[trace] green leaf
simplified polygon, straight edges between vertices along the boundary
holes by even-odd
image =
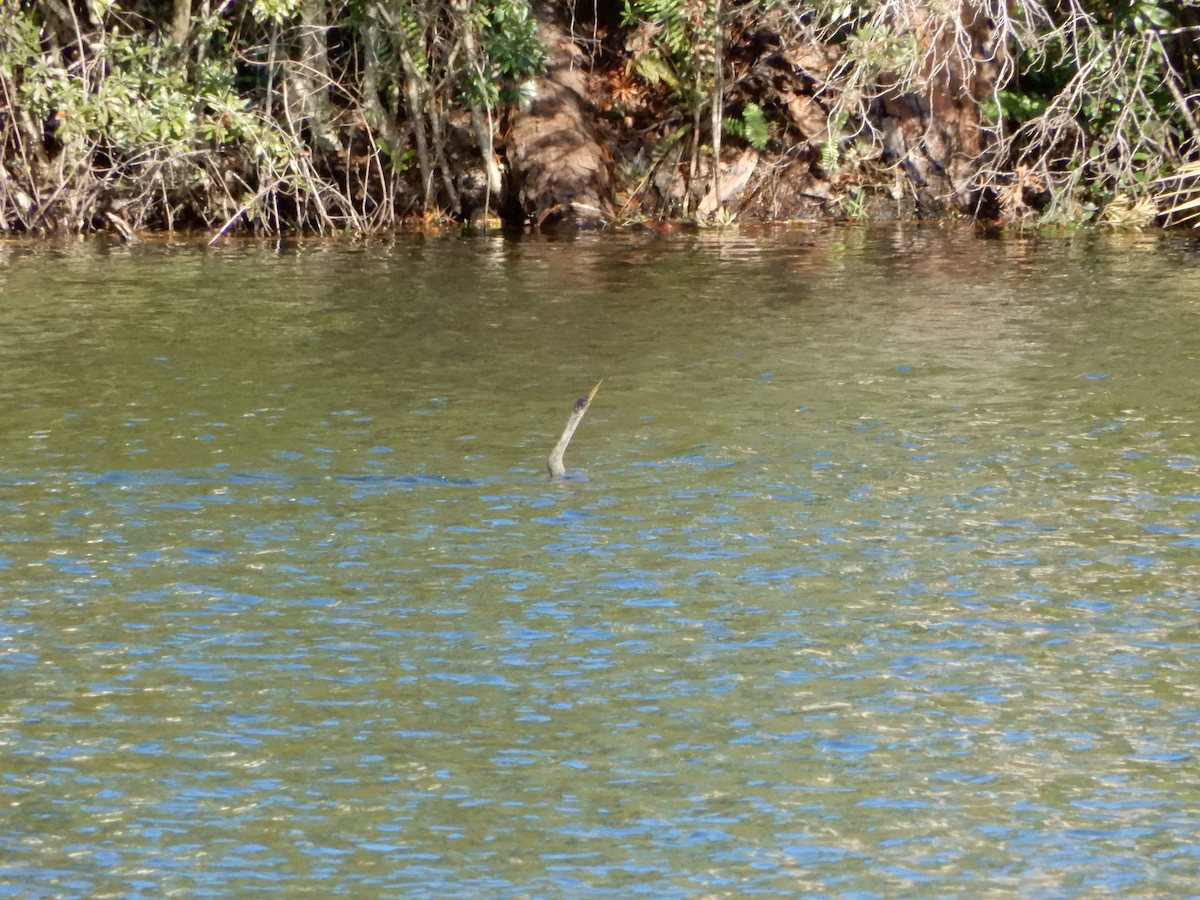
[[[770,136],[769,127],[762,109],[756,103],[747,103],[743,110],[742,116],[744,127],[745,138],[755,150],[761,151],[765,150]]]

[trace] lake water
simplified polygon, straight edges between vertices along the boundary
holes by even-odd
[[[438,237],[375,245],[223,246],[0,245],[0,896],[31,897],[235,896],[248,893],[428,897],[1195,897],[1200,878],[1200,257],[1189,235],[976,238],[969,232],[907,226],[899,229],[797,229],[684,236],[606,235],[567,240]],[[551,484],[544,463],[575,398],[605,381],[566,455],[569,479]]]

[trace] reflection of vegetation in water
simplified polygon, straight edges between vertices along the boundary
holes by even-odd
[[[499,196],[512,163],[496,140],[512,112],[537,99],[533,81],[546,57],[530,0],[268,0],[219,4],[1,0],[0,7],[0,164],[0,231],[21,231],[250,226],[256,230],[371,231],[395,226],[406,216],[464,215]],[[935,175],[946,184],[929,186],[1007,219],[1073,222],[1096,216],[1120,225],[1144,223],[1156,213],[1152,201],[1200,143],[1191,100],[1200,71],[1193,4],[1182,0],[1123,1],[885,0],[783,4],[758,0],[597,0],[590,9],[563,3],[577,39],[578,62],[596,72],[594,107],[606,120],[616,169],[651,179],[633,197],[644,205],[654,190],[673,201],[644,211],[689,209],[721,170],[706,159],[721,154],[722,136],[779,158],[760,178],[824,180],[832,197],[867,197],[908,178],[910,194]],[[683,132],[688,141],[672,151],[666,142]],[[1191,199],[1186,192],[1164,198],[1177,206]]]

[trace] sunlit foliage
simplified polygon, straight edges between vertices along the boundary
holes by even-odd
[[[199,227],[331,232],[393,228],[405,217],[459,215],[480,201],[468,196],[480,185],[493,202],[504,176],[504,116],[530,101],[545,54],[531,0],[256,0],[195,4],[187,0],[0,0],[0,232]],[[1114,224],[1150,216],[1155,196],[1178,207],[1196,197],[1194,160],[1200,143],[1195,107],[1200,87],[1200,0],[893,0],[786,2],[775,0],[607,0],[616,13],[611,31],[578,37],[602,93],[597,109],[689,161],[692,178],[703,176],[705,158],[721,156],[721,136],[759,152],[800,159],[858,203],[888,172],[904,174],[880,121],[880,109],[902,96],[930,108],[953,101],[980,138],[960,154],[968,188],[1003,218],[1069,223],[1101,218]],[[758,62],[771,55],[805,91],[773,88]],[[654,164],[616,161],[645,182]],[[573,22],[576,4],[563,0],[558,9]]]

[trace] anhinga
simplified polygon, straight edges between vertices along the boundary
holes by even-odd
[[[558,442],[548,458],[548,468],[552,479],[562,478],[566,471],[563,462],[564,453],[575,431],[597,393],[602,382],[602,379],[587,395],[579,398],[575,403],[566,426]]]

